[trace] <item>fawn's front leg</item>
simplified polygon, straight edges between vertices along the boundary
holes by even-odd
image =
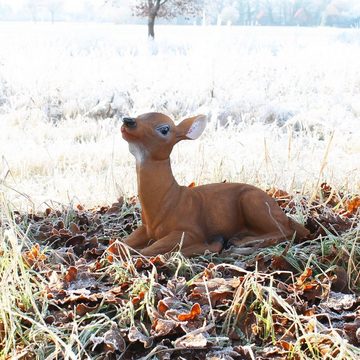
[[[156,241],[149,246],[145,248],[140,251],[142,255],[147,256],[155,256],[159,254],[164,254],[173,251],[181,250],[180,251],[183,255],[188,257],[203,254],[207,250],[214,252],[218,252],[222,250],[223,245],[221,241],[213,242],[210,244],[204,241],[200,241],[193,236],[187,233],[180,231],[174,231]]]
[[[124,243],[130,247],[135,249],[138,250],[143,248],[147,246],[150,240],[147,233],[146,226],[142,225],[139,227],[130,234],[124,241]]]

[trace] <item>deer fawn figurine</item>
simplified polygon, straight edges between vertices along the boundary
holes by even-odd
[[[147,113],[134,118],[124,118],[121,130],[123,138],[128,142],[130,152],[135,156],[139,199],[142,207],[142,225],[125,239],[125,243],[146,256],[153,256],[166,253],[179,248],[186,257],[201,254],[208,250],[212,252],[220,252],[226,244],[244,247],[263,247],[280,242],[293,237],[302,238],[308,234],[308,230],[300,224],[287,217],[273,199],[263,191],[251,185],[236,183],[224,183],[204,185],[191,188],[179,185],[173,176],[169,157],[174,145],[179,141],[188,139],[193,140],[199,138],[206,126],[206,117],[201,115],[185,119],[177,125],[166,115],[159,113]]]

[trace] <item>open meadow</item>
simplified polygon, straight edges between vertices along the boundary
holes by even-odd
[[[188,115],[203,113],[209,117],[210,127],[198,142],[179,144],[173,156],[174,170],[180,183],[205,183],[224,180],[253,183],[264,188],[274,185],[285,190],[311,192],[320,180],[350,192],[358,192],[360,181],[360,125],[360,47],[360,30],[291,28],[174,27],[158,26],[156,42],[148,42],[145,28],[138,26],[125,26],[81,24],[2,24],[0,34],[0,146],[2,183],[28,196],[36,207],[49,200],[65,203],[74,200],[89,205],[109,203],[122,194],[135,195],[134,161],[119,133],[119,117],[153,111],[164,112],[178,120]],[[9,198],[24,206],[29,204],[23,196],[7,190]]]
[[[93,24],[0,23],[0,287],[7,290],[0,293],[0,359],[181,359],[270,359],[360,359],[360,213],[360,30],[331,28],[156,26],[156,40],[148,40],[145,26]],[[280,245],[244,256],[231,249],[217,255],[209,254],[188,260],[179,253],[149,259],[133,255],[121,247],[121,239],[138,225],[140,216],[136,184],[135,161],[120,133],[121,118],[152,111],[163,112],[178,121],[191,115],[205,114],[210,122],[199,140],[183,142],[175,147],[172,156],[173,173],[181,185],[217,182],[246,182],[270,191],[289,216],[306,225],[311,233],[306,242]]]

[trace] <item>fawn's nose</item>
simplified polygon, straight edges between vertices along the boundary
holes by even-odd
[[[126,117],[124,118],[123,119],[123,123],[126,127],[131,128],[137,127],[136,126],[136,122],[134,118]]]

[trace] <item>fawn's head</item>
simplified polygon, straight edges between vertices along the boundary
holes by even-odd
[[[177,125],[167,116],[163,114],[154,112],[141,115],[135,118],[123,118],[123,124],[121,128],[122,136],[129,144],[129,149],[139,163],[147,159],[156,160],[163,160],[168,159],[174,145],[181,140],[190,139],[192,140],[198,138],[202,133],[206,125],[206,116],[200,115],[186,119]]]

